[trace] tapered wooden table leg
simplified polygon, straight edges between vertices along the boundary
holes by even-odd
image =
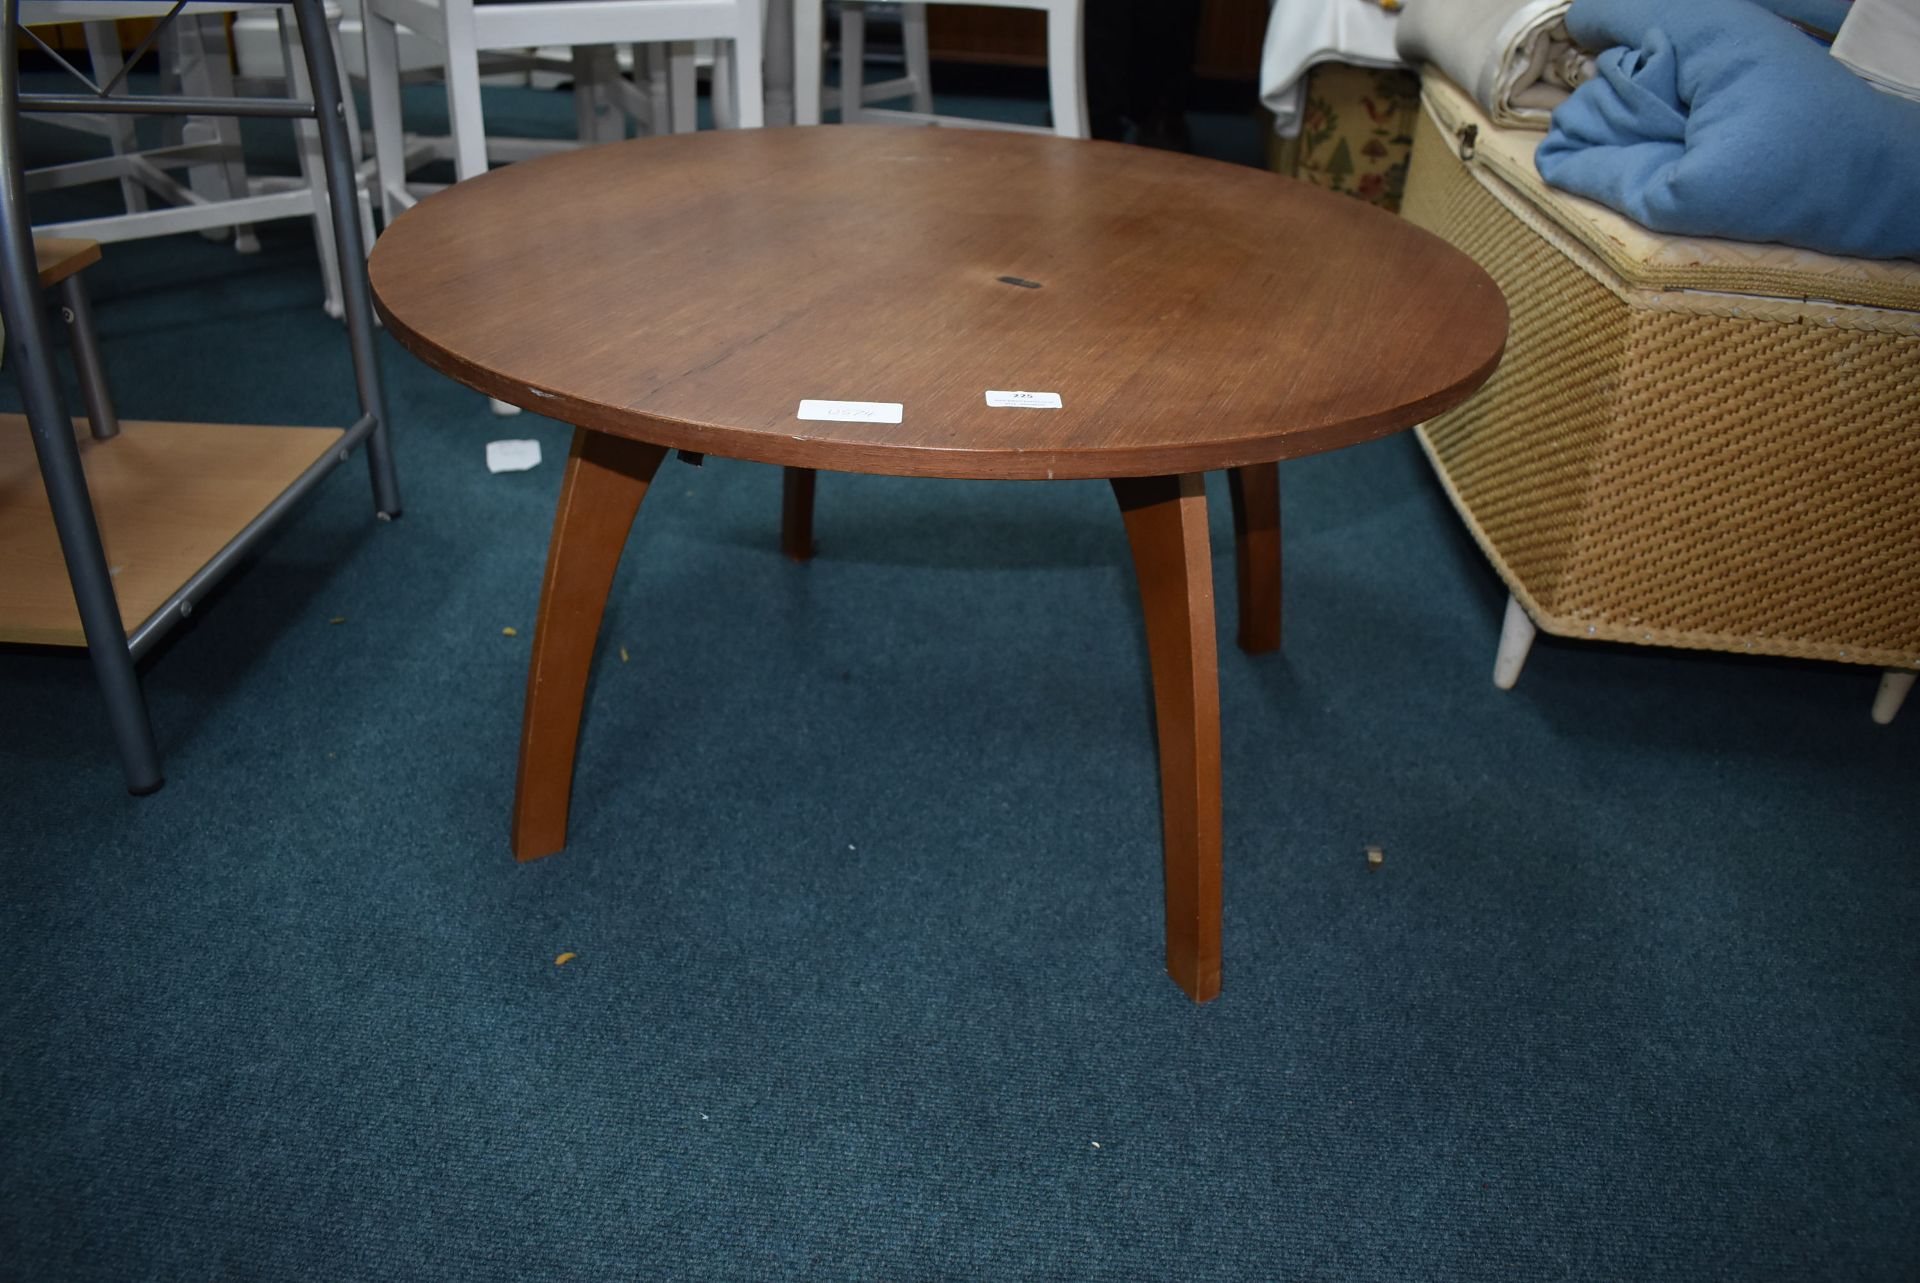
[[[565,844],[573,765],[590,666],[605,603],[634,518],[665,450],[630,439],[576,428],[562,483],[532,646],[512,826],[513,853],[523,862],[559,851]]]
[[[1163,811],[1167,965],[1170,975],[1198,1003],[1218,996],[1221,975],[1222,833],[1218,668],[1207,517],[1202,475],[1113,480],[1126,528],[1140,588],[1153,680]]]
[[[1259,654],[1280,648],[1282,618],[1280,497],[1278,463],[1268,463],[1232,469],[1228,472],[1235,536],[1238,612],[1238,644],[1245,652]]]
[[[813,469],[786,467],[783,475],[782,551],[790,559],[802,562],[810,559],[814,553],[813,518],[816,473]]]

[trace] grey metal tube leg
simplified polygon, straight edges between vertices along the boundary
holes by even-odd
[[[59,286],[64,320],[68,328],[72,355],[93,436],[101,441],[118,435],[120,427],[106,380],[104,362],[99,349],[89,297],[79,272],[63,279]]]
[[[385,395],[374,342],[375,329],[366,267],[367,251],[361,232],[355,199],[357,177],[345,125],[343,89],[321,0],[292,0],[315,102],[339,267],[346,323],[362,413],[374,416],[375,425],[366,442],[377,516],[385,520],[400,515],[402,506],[390,440]]]
[[[4,308],[9,343],[36,452],[94,668],[103,696],[129,790],[139,795],[159,789],[164,778],[93,513],[72,428],[54,372],[52,343],[33,252],[17,127],[19,82],[16,50],[0,50],[0,308]],[[0,27],[11,41],[18,12],[17,0],[0,0]]]

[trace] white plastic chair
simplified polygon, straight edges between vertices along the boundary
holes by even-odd
[[[895,122],[997,129],[1083,138],[1088,136],[1082,29],[1082,0],[920,0],[901,4],[907,76],[872,87],[863,84],[864,44],[864,0],[841,0],[841,91],[837,96],[846,123]],[[927,63],[925,16],[926,3],[963,3],[1043,11],[1046,16],[1049,96],[1054,126],[1047,128],[938,115],[933,111]],[[800,125],[820,124],[824,99],[822,69],[824,0],[793,0],[794,76],[795,120]],[[912,110],[873,109],[867,103],[910,94],[914,101]],[[843,92],[848,85],[863,85],[857,95]]]
[[[763,124],[761,0],[460,0],[363,0],[368,82],[380,200],[385,217],[392,218],[417,200],[406,180],[407,157],[402,128],[398,34],[403,26],[444,50],[455,172],[460,180],[486,172],[489,154],[480,97],[481,53],[557,46],[573,48],[584,140],[604,140],[624,134],[624,122],[612,111],[625,86],[613,69],[614,45],[672,45],[669,79],[681,98],[692,83],[693,41],[713,40],[728,74],[716,79],[731,89],[737,100],[730,111],[717,107],[718,118],[752,128]],[[690,127],[692,113],[679,104],[687,119],[676,128]]]

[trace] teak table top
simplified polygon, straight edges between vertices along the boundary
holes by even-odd
[[[983,478],[1110,478],[1201,472],[1310,454],[1401,430],[1465,399],[1494,369],[1506,340],[1507,310],[1495,284],[1464,254],[1390,214],[1262,171],[1123,145],[964,130],[835,127],[713,132],[639,140],[526,161],[460,184],[401,215],[378,241],[369,266],[379,310],[398,339],[425,362],[491,396],[580,426],[665,446],[777,464],[842,471]],[[799,420],[805,398],[903,403],[902,424]],[[1059,393],[1059,410],[988,408],[987,389]]]

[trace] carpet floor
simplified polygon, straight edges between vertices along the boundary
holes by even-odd
[[[1146,658],[1124,538],[1106,486],[821,478],[816,561],[780,558],[778,470],[722,460],[666,466],[637,523],[603,629],[565,853],[522,867],[505,843],[528,644],[567,429],[531,416],[504,421],[382,338],[406,516],[377,525],[359,462],[333,475],[141,669],[170,782],[146,800],[125,795],[84,657],[15,647],[0,654],[0,1278],[134,1280],[775,1278],[1903,1280],[1920,1260],[1919,710],[1882,729],[1866,717],[1876,677],[1863,669],[1542,640],[1511,694],[1488,683],[1504,594],[1406,435],[1285,466],[1286,649],[1258,659],[1222,648],[1226,848],[1224,996],[1197,1009],[1163,975],[1158,801]],[[344,424],[354,415],[343,333],[321,311],[309,228],[279,223],[250,257],[192,236],[111,247],[90,278],[122,412],[131,418]],[[488,474],[485,441],[537,437],[548,461],[526,474]],[[1221,609],[1233,600],[1224,484],[1209,488]]]

